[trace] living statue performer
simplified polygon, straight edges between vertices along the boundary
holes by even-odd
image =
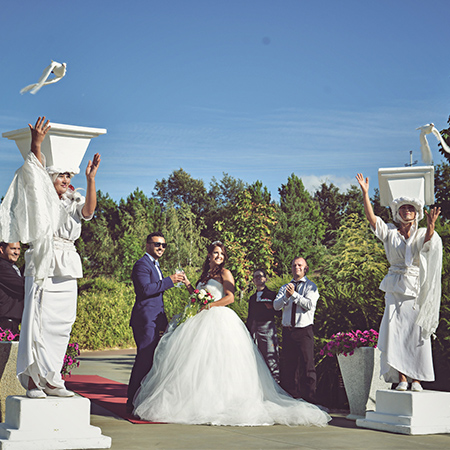
[[[404,391],[408,389],[408,380],[412,381],[411,390],[422,391],[421,381],[434,381],[434,373],[430,338],[438,326],[441,291],[442,247],[441,239],[435,230],[435,223],[440,213],[440,208],[431,208],[429,212],[425,211],[427,219],[427,228],[418,228],[418,223],[423,217],[423,203],[419,199],[403,197],[395,199],[390,203],[392,215],[398,226],[386,223],[374,214],[369,196],[369,180],[359,173],[356,178],[363,192],[365,213],[373,232],[384,244],[386,255],[390,265],[388,273],[379,287],[385,292],[385,310],[380,327],[378,347],[381,351],[381,373],[387,382],[398,383],[397,390]]]
[[[100,155],[96,154],[86,169],[87,186],[86,199],[70,186],[71,177],[79,170],[68,162],[68,167],[46,167],[45,157],[41,150],[41,145],[50,128],[49,121],[39,117],[34,127],[29,124],[31,132],[31,150],[22,166],[17,172],[0,208],[0,237],[2,241],[30,243],[30,247],[25,254],[25,304],[20,335],[17,366],[17,373],[21,383],[27,391],[26,395],[31,398],[44,398],[48,395],[69,397],[75,394],[67,389],[60,374],[69,340],[71,329],[76,317],[77,289],[77,279],[82,277],[81,260],[73,243],[81,235],[81,220],[91,220],[96,207],[95,177],[100,163]]]

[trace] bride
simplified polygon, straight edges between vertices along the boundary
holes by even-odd
[[[224,268],[227,257],[224,245],[216,240],[208,247],[208,254],[197,288],[206,288],[214,297],[215,301],[196,315],[177,327],[170,326],[156,349],[153,367],[144,379],[134,401],[134,414],[144,420],[175,423],[250,426],[280,424],[325,426],[331,417],[316,406],[293,398],[278,386],[242,321],[231,309],[224,307],[234,301],[234,280],[230,271]],[[185,284],[190,293],[195,291],[186,277]]]

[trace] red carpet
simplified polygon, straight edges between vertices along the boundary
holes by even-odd
[[[140,420],[135,418],[126,412],[127,385],[120,383],[95,375],[73,375],[64,379],[67,388],[90,400],[94,403],[104,408],[118,416],[135,424],[160,423]]]

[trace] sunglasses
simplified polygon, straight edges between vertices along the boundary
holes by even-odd
[[[153,241],[149,243],[152,244],[157,248],[162,247],[164,250],[167,246],[167,243],[155,242],[154,243]]]

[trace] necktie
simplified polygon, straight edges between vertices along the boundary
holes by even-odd
[[[296,311],[297,307],[296,303],[292,302],[291,313],[291,327],[295,327],[296,323]],[[297,282],[293,282],[293,283],[295,287],[295,291],[297,292],[299,291],[299,287],[301,284],[301,282],[299,281]]]
[[[14,264],[12,264],[12,266],[19,276],[21,276],[21,274],[19,268]]]
[[[159,276],[160,280],[162,280],[163,279],[162,274],[162,272],[160,268],[159,264],[157,260],[155,260],[155,265],[157,269]]]

